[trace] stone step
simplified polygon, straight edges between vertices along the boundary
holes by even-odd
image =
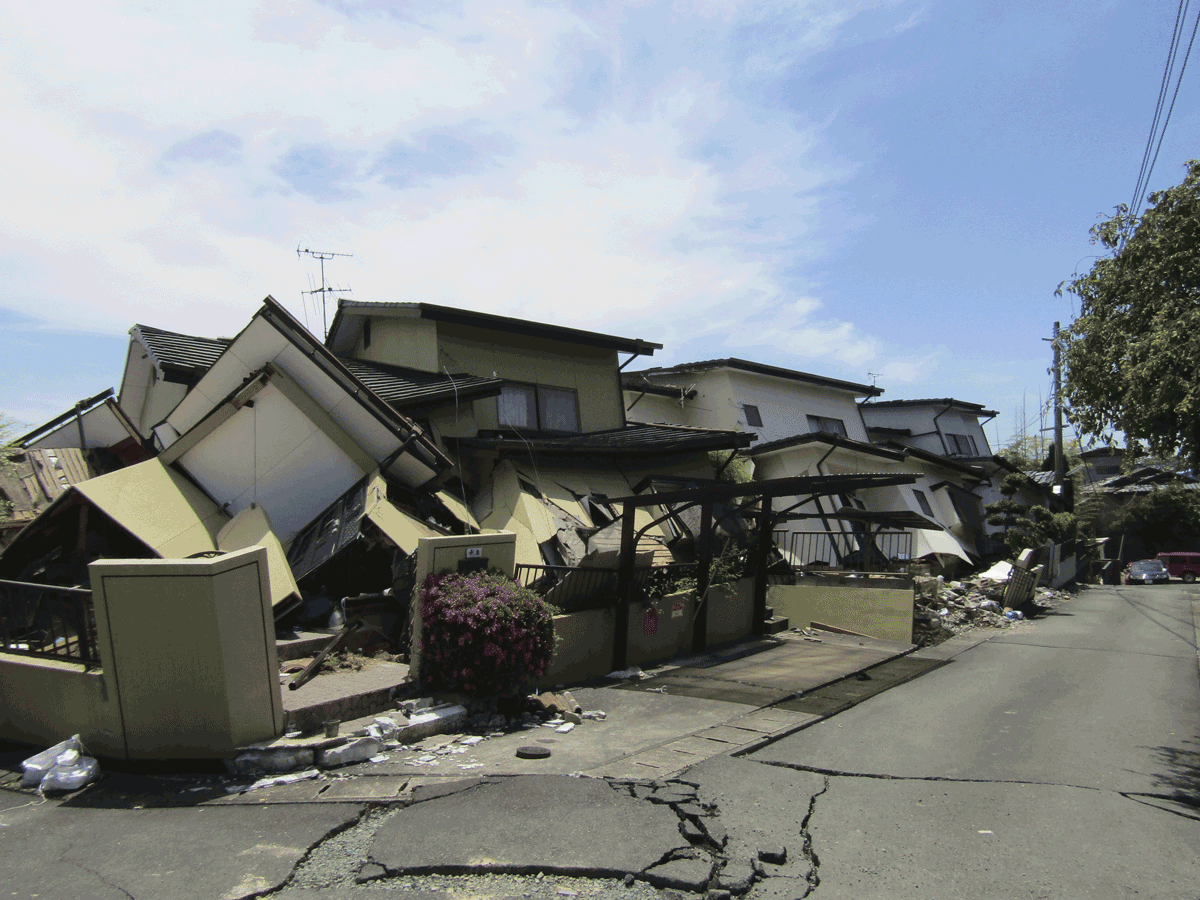
[[[780,633],[788,630],[790,624],[788,617],[778,616],[772,616],[764,622],[764,634],[770,635]]]
[[[395,709],[395,701],[415,696],[416,687],[408,677],[408,666],[400,663],[376,662],[357,672],[322,672],[294,692],[285,683],[280,685],[285,716],[293,727],[305,732],[317,731],[325,721],[346,721]]]

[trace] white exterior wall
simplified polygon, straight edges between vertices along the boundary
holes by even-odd
[[[840,419],[845,425],[848,438],[866,443],[867,434],[853,394],[830,387],[729,368],[712,370],[680,376],[677,384],[682,388],[693,386],[697,396],[685,402],[681,410],[678,400],[646,394],[627,414],[630,421],[674,424],[748,432],[758,435],[757,443],[765,443],[812,432],[806,416],[812,415]],[[747,423],[743,407],[748,404],[757,407],[763,424],[757,426]],[[640,394],[638,390],[625,390],[626,406]]]
[[[953,455],[953,448],[948,440],[943,444],[942,435],[956,434],[973,436],[978,450],[978,456],[991,456],[992,452],[983,427],[977,415],[954,407],[938,417],[945,408],[945,404],[915,407],[882,407],[868,403],[862,407],[862,414],[868,425],[874,427],[909,429],[914,436],[900,439],[907,445],[940,455]]]

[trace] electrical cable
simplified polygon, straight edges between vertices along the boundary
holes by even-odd
[[[1149,184],[1173,110],[1200,21],[1200,12],[1196,17],[1187,47],[1179,67],[1169,105],[1164,116],[1163,110],[1178,54],[1179,46],[1189,10],[1190,0],[1180,0],[1151,127],[1130,208],[1130,214],[1121,243],[1124,247],[1147,193]]]

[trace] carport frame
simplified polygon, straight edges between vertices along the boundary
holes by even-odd
[[[630,599],[638,534],[634,522],[635,509],[656,505],[679,504],[669,515],[699,505],[701,512],[701,526],[697,541],[697,610],[693,624],[692,652],[701,652],[706,648],[707,606],[704,599],[708,589],[712,559],[712,507],[715,502],[748,497],[742,508],[759,503],[757,515],[758,539],[754,549],[755,577],[752,617],[752,632],[757,638],[764,634],[767,584],[766,559],[771,546],[774,521],[787,516],[795,509],[820,497],[863,489],[912,484],[918,480],[914,474],[864,474],[798,476],[741,484],[711,484],[690,488],[616,498],[609,502],[621,505],[621,547],[618,574],[616,615],[612,669],[619,671],[627,667]],[[772,501],[780,496],[805,498],[777,513],[772,511]],[[643,532],[657,523],[659,519],[642,528]]]

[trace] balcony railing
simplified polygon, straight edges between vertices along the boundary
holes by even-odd
[[[66,587],[0,580],[0,651],[38,657],[80,662],[90,665],[100,665],[97,647],[95,618],[91,591],[83,588]]]
[[[549,602],[566,612],[605,608],[616,605],[617,599],[618,571],[614,569],[518,564],[515,571],[515,577],[518,583],[533,590]],[[683,564],[635,568],[633,574],[634,596],[656,598],[672,592],[686,579],[695,579],[696,564]]]
[[[912,558],[913,533],[906,531],[854,532],[795,532],[777,531],[774,535],[776,546],[785,552],[796,571],[829,570],[867,572],[891,572],[903,570]]]

